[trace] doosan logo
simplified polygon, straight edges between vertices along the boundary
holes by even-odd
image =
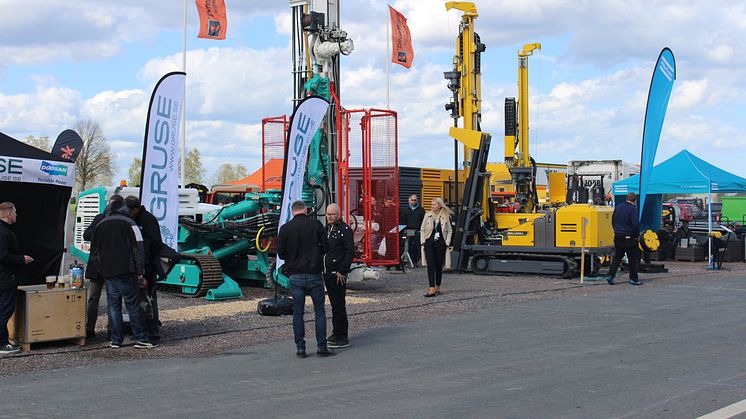
[[[56,164],[45,161],[42,161],[40,168],[41,171],[53,176],[67,176],[68,172],[67,166],[62,164]]]

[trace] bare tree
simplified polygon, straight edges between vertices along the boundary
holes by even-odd
[[[98,186],[106,184],[111,184],[115,168],[114,165],[114,155],[99,123],[92,120],[81,120],[76,123],[74,129],[80,136],[83,141],[83,148],[76,161],[76,186],[80,192],[94,186]]]
[[[49,137],[45,136],[37,137],[32,136],[34,135],[29,135],[23,140],[27,144],[33,146],[37,148],[48,152],[52,149],[49,141]]]

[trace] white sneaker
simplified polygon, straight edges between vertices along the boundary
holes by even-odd
[[[134,344],[134,348],[145,349],[149,349],[157,347],[159,345],[149,342],[138,342]]]
[[[4,345],[0,346],[0,354],[9,354],[16,353],[20,352],[20,348],[18,347],[13,346],[9,344]]]

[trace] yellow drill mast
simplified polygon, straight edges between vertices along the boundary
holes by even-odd
[[[452,1],[446,3],[446,10],[456,9],[463,12],[459,29],[459,35],[456,41],[456,54],[453,58],[453,71],[443,73],[453,96],[450,103],[445,105],[445,109],[450,111],[455,125],[449,130],[449,135],[464,146],[464,174],[468,177],[473,153],[479,149],[483,136],[489,134],[481,132],[481,54],[486,48],[474,30],[474,22],[478,15],[475,4],[471,2]],[[483,202],[488,203],[489,191],[488,187],[482,192]],[[463,118],[462,128],[457,127],[459,118]],[[485,211],[482,215],[483,219],[487,218],[490,214]],[[453,152],[457,161],[457,149]],[[459,200],[457,191],[455,200]],[[457,163],[454,171],[458,171]]]
[[[536,194],[534,188],[535,181],[533,172],[534,170],[529,151],[529,110],[528,87],[528,57],[533,55],[534,50],[541,50],[541,44],[537,43],[524,44],[522,51],[518,51],[518,117],[516,122],[515,99],[507,98],[505,104],[505,160],[509,167],[516,187],[516,199],[522,206],[521,212],[534,212],[536,208]]]
[[[481,111],[481,59],[480,55],[485,49],[474,29],[474,22],[478,15],[475,4],[470,2],[454,2],[446,2],[446,10],[454,9],[463,11],[456,46],[457,53],[453,59],[454,70],[444,75],[449,81],[449,86],[454,96],[452,102],[446,105],[446,109],[451,111],[451,116],[454,120],[454,125],[457,125],[457,118],[463,117],[463,130],[470,131],[480,131]],[[469,159],[470,151],[479,148],[479,135],[468,134],[454,126],[449,133],[454,139],[464,144],[464,158]]]

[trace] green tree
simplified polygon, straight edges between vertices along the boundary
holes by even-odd
[[[30,145],[42,150],[49,152],[51,148],[49,137],[45,136],[37,137],[32,136],[34,135],[29,135],[23,140],[26,144]]]
[[[200,152],[196,147],[187,152],[185,160],[185,184],[194,183],[202,184],[205,180],[205,175],[206,171],[202,164]]]
[[[141,185],[142,160],[136,157],[133,161],[128,170],[128,185],[133,186],[137,186]]]
[[[222,184],[231,181],[239,179],[247,176],[247,168],[240,164],[223,163],[225,164],[220,165],[213,176],[212,181],[213,186],[218,184]]]
[[[91,120],[80,120],[75,125],[74,129],[80,136],[83,141],[83,148],[76,161],[76,186],[78,191],[82,191],[95,186],[112,184],[112,179],[115,169],[114,160],[114,156],[103,130],[98,122]]]

